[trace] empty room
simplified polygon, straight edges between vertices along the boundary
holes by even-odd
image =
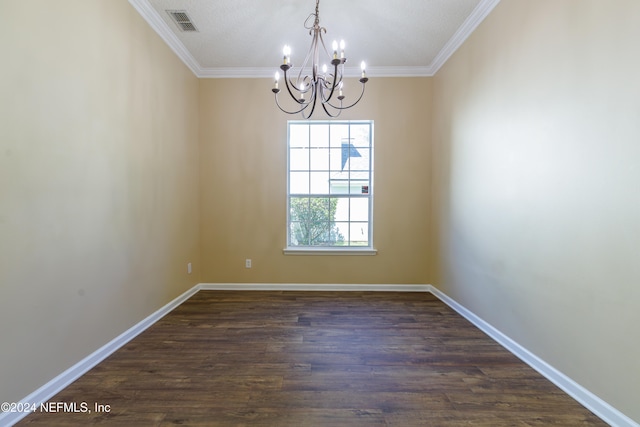
[[[0,0],[0,425],[108,425],[439,426],[640,425],[640,182],[640,3],[636,0],[403,0],[393,1],[281,0]]]

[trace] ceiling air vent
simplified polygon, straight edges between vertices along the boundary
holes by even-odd
[[[180,29],[181,31],[188,32],[196,32],[198,31],[196,27],[191,20],[191,19],[185,10],[166,10],[166,11]]]

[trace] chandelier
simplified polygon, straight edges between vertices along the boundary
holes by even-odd
[[[303,118],[308,119],[312,115],[319,101],[326,114],[331,117],[337,117],[345,109],[353,107],[362,99],[367,81],[364,62],[361,63],[361,94],[353,103],[344,106],[343,86],[344,65],[347,59],[344,55],[345,42],[341,41],[339,46],[336,40],[332,43],[333,54],[329,55],[323,39],[323,33],[326,33],[326,28],[320,26],[319,17],[319,0],[316,0],[315,13],[310,14],[303,24],[312,37],[312,42],[306,57],[295,78],[291,78],[288,73],[293,67],[290,58],[291,50],[289,46],[285,46],[283,50],[283,63],[280,68],[284,74],[284,81],[287,91],[294,102],[295,108],[290,111],[282,107],[278,99],[280,72],[275,72],[275,82],[272,91],[275,95],[276,104],[280,110],[288,114],[302,113]],[[326,62],[319,71],[320,53],[324,53],[325,58],[331,66],[328,70]],[[313,17],[313,26],[308,25]]]

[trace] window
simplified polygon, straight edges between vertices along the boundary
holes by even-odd
[[[373,147],[373,121],[289,121],[288,126],[288,198],[288,232],[286,253],[324,252],[331,253],[374,254],[372,243]]]

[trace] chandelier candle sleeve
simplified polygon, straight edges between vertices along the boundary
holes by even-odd
[[[338,117],[343,110],[353,107],[362,99],[365,89],[365,84],[370,80],[366,77],[364,61],[361,65],[362,72],[359,81],[361,85],[360,95],[348,105],[344,105],[343,101],[347,98],[344,94],[343,82],[344,74],[344,65],[347,60],[345,53],[345,40],[332,42],[332,56],[327,50],[323,37],[327,32],[326,28],[320,26],[319,9],[319,0],[316,0],[315,12],[310,14],[303,25],[309,32],[312,38],[310,47],[306,57],[299,68],[292,65],[290,56],[291,52],[289,45],[285,45],[283,51],[283,63],[279,66],[283,74],[284,84],[294,106],[292,110],[283,108],[279,100],[279,73],[276,73],[273,91],[277,107],[282,111],[288,114],[302,113],[303,118],[307,119],[311,117],[317,105],[320,105],[329,117]],[[320,73],[320,65],[324,60],[331,65],[322,65]],[[308,93],[308,98],[304,95]]]
[[[284,60],[284,64],[286,65],[289,64],[290,60],[290,56],[291,50],[289,46],[287,45],[285,45],[283,49]]]

